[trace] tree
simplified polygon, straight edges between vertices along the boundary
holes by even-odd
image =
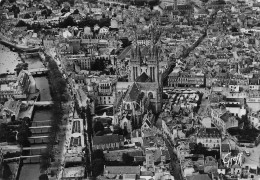
[[[25,117],[21,120],[24,122],[29,126],[31,126],[32,122],[30,118],[29,117]]]
[[[104,70],[106,67],[105,63],[105,59],[103,58],[99,58],[101,59],[96,59],[94,64],[93,65],[93,70],[101,71],[105,71]]]
[[[74,10],[73,14],[79,14],[79,10],[77,9],[75,10]]]
[[[62,10],[61,8],[61,13],[65,13],[70,12],[70,8],[66,9],[67,8],[63,8]]]
[[[105,160],[99,159],[95,159],[94,161],[93,159],[92,166],[92,173],[93,177],[96,177],[102,174],[104,170],[104,164],[105,166],[104,161]]]
[[[30,141],[29,143],[28,137],[30,137],[32,133],[31,132],[28,125],[24,122],[22,122],[22,123],[19,127],[17,136],[17,140],[19,144],[23,147],[27,147],[30,146]]]
[[[41,11],[41,15],[43,16],[47,16],[47,9],[45,9]]]
[[[206,3],[210,0],[200,0],[204,3]]]
[[[242,115],[241,118],[241,123],[244,123],[245,127],[248,127],[250,123],[249,124],[248,116],[246,115]]]
[[[51,164],[50,161],[51,157],[50,153],[51,153],[49,150],[49,149],[44,153],[43,153],[41,157],[41,161],[40,168],[42,172],[46,170],[48,169],[46,168],[49,168]],[[47,147],[48,149],[48,146]]]
[[[60,22],[60,27],[63,28],[65,28],[69,26],[75,26],[76,24],[74,21],[72,16],[68,16],[61,24]]]
[[[96,123],[95,121],[94,128],[94,132],[97,133],[99,131],[104,131],[104,127],[102,123],[103,122],[98,121]]]
[[[41,15],[46,17],[51,15],[52,11],[53,10],[47,8],[45,9],[42,11],[41,10]]]
[[[20,19],[16,25],[16,27],[20,27],[27,26],[27,24],[23,21],[21,20]]]
[[[8,128],[7,124],[2,123],[1,125],[0,123],[0,133],[1,131],[0,136],[0,142],[4,142],[7,141],[7,137],[11,134],[10,128]]]
[[[47,16],[50,16],[52,14],[52,10],[51,9],[47,9]]]
[[[86,105],[88,106],[84,109],[85,116],[86,114],[87,125],[88,129],[87,130],[88,138],[90,146],[90,149],[92,149],[92,144],[93,128],[92,121],[93,117],[92,119],[91,109],[90,105]]]
[[[128,134],[128,132],[126,126],[125,126],[123,130],[123,135],[125,138]]]
[[[4,166],[3,175],[3,179],[7,179],[6,180],[10,179],[10,177],[12,174],[12,172],[9,166],[6,162],[3,162],[3,168]]]
[[[64,2],[63,5],[63,7],[67,9],[71,7],[69,6],[71,6],[69,2]]]
[[[10,10],[9,8],[9,11],[14,13],[14,16],[18,16],[16,15],[20,13],[20,8],[14,4],[11,8]]]
[[[89,3],[93,4],[97,4],[98,1],[96,0],[88,0]]]
[[[46,174],[42,174],[39,176],[39,180],[49,180],[48,175]]]
[[[205,154],[206,150],[207,151],[206,147],[203,146],[202,143],[199,143],[194,146],[194,150],[191,152],[194,154]]]
[[[47,9],[46,5],[40,4],[38,8],[41,10],[46,9]]]
[[[110,127],[112,124],[112,120],[110,118],[107,122],[107,123]]]
[[[27,12],[24,16],[25,20],[26,19],[32,18],[31,17]]]
[[[119,127],[115,128],[114,126],[114,130],[113,134],[123,135],[124,133],[122,128]]]
[[[8,143],[12,143],[16,142],[16,138],[14,134],[9,134],[9,137],[8,135],[6,140]]]
[[[7,0],[4,0],[0,1],[0,6],[3,6],[6,1]]]
[[[103,18],[101,20],[100,18],[98,25],[101,27],[105,27],[103,26],[108,27],[110,26],[110,19],[108,18]]]
[[[131,166],[134,160],[134,157],[133,157],[126,153],[123,153],[122,157],[123,161],[124,162],[126,166]]]
[[[104,155],[103,150],[98,149],[98,150],[93,151],[92,158],[93,159],[101,159],[105,160],[105,159]]]
[[[28,68],[28,63],[19,63],[14,70],[17,72],[17,76],[18,76],[21,70],[27,70]]]

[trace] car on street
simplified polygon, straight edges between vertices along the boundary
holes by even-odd
[[[248,150],[244,150],[244,154],[247,156],[250,156],[250,152]]]
[[[253,148],[254,147],[251,143],[248,147],[247,145],[248,148]]]

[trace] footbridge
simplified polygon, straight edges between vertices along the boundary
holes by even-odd
[[[36,126],[32,127],[28,127],[31,129],[37,129],[50,128],[52,126]]]
[[[21,53],[21,58],[26,58],[35,57],[39,56],[39,52],[24,52],[26,53]]]
[[[37,106],[48,106],[53,105],[53,101],[37,101],[39,102],[35,102],[34,105]]]
[[[23,104],[33,105],[41,107],[44,106],[42,107],[49,106],[53,105],[53,101],[35,101],[37,102],[33,101],[22,101]]]
[[[34,134],[38,134],[49,133],[51,128],[51,126],[32,126],[34,127],[29,127],[32,133]]]
[[[44,153],[45,151],[46,153],[47,147],[48,146],[36,146],[32,147],[27,147],[23,148],[23,155],[26,155],[24,154],[32,156],[36,155],[40,155]]]
[[[5,37],[1,32],[0,34],[0,43],[10,47],[13,49],[14,49],[25,52],[34,52],[38,51],[42,49],[42,47],[32,47],[24,45],[19,44],[15,42],[11,42],[10,38]]]
[[[41,136],[34,136],[28,137],[29,142],[32,144],[45,144],[49,142],[49,136],[47,135],[43,135]]]
[[[28,71],[33,75],[42,75],[47,74],[48,70],[47,68],[38,68],[34,69],[29,69]]]
[[[51,121],[53,120],[43,120],[41,121],[33,121],[32,123],[32,127],[43,126],[50,126],[51,125]]]
[[[4,162],[8,162],[21,161],[22,159],[23,163],[27,164],[34,163],[40,163],[41,161],[41,155],[33,155],[29,156],[23,156],[15,157],[11,158],[3,159]]]

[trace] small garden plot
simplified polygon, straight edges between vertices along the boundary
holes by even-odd
[[[80,121],[75,121],[73,122],[72,133],[80,133]]]
[[[72,137],[70,143],[71,148],[72,147],[81,146],[81,137],[80,136],[78,137]]]

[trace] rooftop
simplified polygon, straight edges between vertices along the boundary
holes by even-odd
[[[139,76],[137,77],[136,82],[151,82],[151,78],[144,72]]]
[[[0,74],[13,74],[15,73],[14,68],[15,70],[16,66],[19,62],[19,57],[17,53],[16,52],[8,51],[10,50],[0,45],[0,55],[1,53],[0,60]]]
[[[97,145],[104,144],[113,143],[122,142],[123,140],[123,136],[115,134],[111,134],[113,135],[96,136],[93,137],[93,145]]]
[[[85,167],[81,166],[77,166],[79,167],[73,167],[65,168],[63,171],[62,177],[65,178],[77,178],[84,177]]]
[[[116,166],[106,166],[104,169],[105,175],[106,173],[109,174],[131,174],[140,175],[141,171],[140,167],[138,166],[120,166],[122,167]]]
[[[231,113],[227,112],[226,112],[221,116],[220,117],[224,122],[228,122],[229,118],[232,117]]]
[[[140,90],[138,85],[136,84],[138,83],[134,83],[130,88],[127,93],[125,99],[127,101],[136,101],[140,93]]]
[[[194,175],[185,177],[188,179],[186,180],[211,180],[211,179],[208,174],[198,174]]]
[[[197,135],[197,136],[201,138],[210,137],[221,138],[221,134],[220,131],[216,128],[202,128],[204,129],[200,129]]]

